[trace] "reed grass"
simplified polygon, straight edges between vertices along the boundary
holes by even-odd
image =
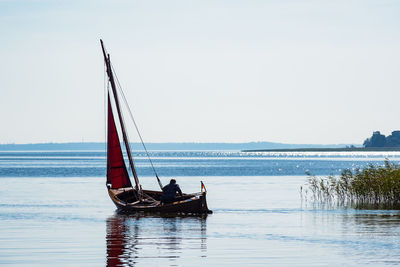
[[[345,169],[340,176],[317,177],[309,174],[305,188],[306,200],[308,192],[312,194],[312,199],[319,203],[346,205],[350,204],[359,207],[384,208],[400,208],[400,165],[385,160],[384,165],[376,165],[370,164],[364,168],[353,171],[349,169]],[[303,192],[303,187],[300,191]]]

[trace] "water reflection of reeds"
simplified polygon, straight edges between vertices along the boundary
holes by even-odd
[[[207,253],[206,224],[206,216],[201,217],[173,216],[132,215],[131,215],[116,214],[107,219],[107,232],[106,236],[107,252],[107,266],[132,266],[141,260],[158,259],[165,259],[171,261],[171,263],[180,258],[183,251],[195,251],[201,257],[206,257]]]
[[[395,210],[360,210],[345,208],[330,208],[320,206],[315,210],[310,210],[311,217],[307,217],[305,223],[310,227],[311,231],[302,233],[298,240],[309,243],[317,243],[321,246],[337,248],[340,256],[344,259],[350,259],[356,262],[355,266],[361,266],[370,265],[374,266],[393,265],[400,265],[400,255],[396,252],[400,251],[400,244],[398,241],[400,237],[400,212]]]

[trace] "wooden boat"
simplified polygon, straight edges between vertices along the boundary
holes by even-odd
[[[123,117],[119,100],[115,79],[114,71],[111,64],[110,56],[106,51],[102,40],[100,40],[108,78],[107,87],[108,108],[107,117],[107,179],[106,184],[110,198],[120,211],[131,213],[141,212],[162,213],[197,214],[212,213],[207,207],[206,196],[207,192],[203,183],[201,181],[201,191],[197,193],[185,194],[172,203],[162,203],[160,200],[163,191],[144,190],[140,184],[138,176],[135,168]],[[131,172],[135,182],[135,186],[132,185],[125,162],[123,155],[117,126],[119,126],[128,159]],[[161,190],[162,190],[162,185],[149,156],[150,162]],[[141,137],[139,130],[138,134],[142,142],[145,152],[149,155]],[[118,125],[116,122],[113,110],[117,112]],[[133,123],[138,131],[138,129],[135,122]]]

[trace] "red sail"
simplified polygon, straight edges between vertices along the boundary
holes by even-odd
[[[112,188],[117,188],[132,187],[126,167],[124,160],[116,127],[110,101],[110,95],[108,95],[108,125],[107,160],[107,184],[111,184]]]

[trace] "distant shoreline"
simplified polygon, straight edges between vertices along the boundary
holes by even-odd
[[[355,146],[342,144],[333,145],[299,144],[288,144],[268,142],[227,143],[174,143],[146,143],[146,147],[148,150],[159,151],[223,151],[232,150],[244,152],[369,152],[383,152],[400,151],[400,147],[385,147],[365,148],[358,145]],[[74,142],[69,143],[47,143],[25,144],[0,144],[0,151],[106,151],[106,144],[102,142]],[[131,148],[135,151],[143,151],[143,146],[138,143],[131,143]]]
[[[332,144],[328,145],[306,144],[289,144],[269,142],[255,142],[233,143],[204,143],[186,142],[154,143],[150,142],[145,144],[148,150],[163,150],[167,151],[176,150],[182,151],[183,150],[193,151],[228,150],[234,150],[241,151],[267,149],[271,150],[282,149],[304,149],[317,148],[321,149],[340,148],[351,145],[353,144]],[[106,151],[106,144],[103,142],[71,142],[69,143],[47,143],[25,144],[0,144],[0,151],[31,151],[36,150],[40,151],[47,150],[72,150],[76,151],[91,150]],[[143,146],[139,143],[131,143],[132,150],[143,151]]]
[[[266,149],[244,150],[240,150],[243,152],[387,152],[400,151],[400,147],[385,147],[369,148],[358,147],[354,148],[305,148],[283,149]]]

